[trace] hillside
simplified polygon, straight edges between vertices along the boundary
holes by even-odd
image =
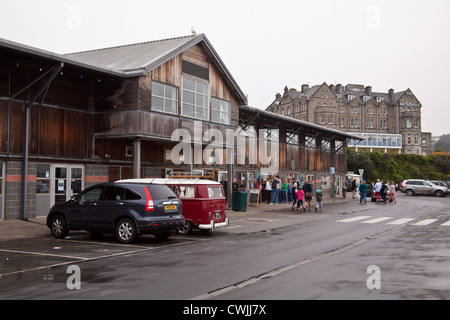
[[[447,152],[450,152],[450,134],[445,134],[441,136],[439,136],[439,140],[434,144],[434,150],[438,149],[442,149]]]
[[[358,175],[358,169],[364,169],[364,180],[369,181],[380,179],[385,181],[392,180],[396,182],[400,182],[405,179],[418,178],[416,179],[447,180],[450,173],[450,155],[437,155],[425,156],[405,154],[388,154],[377,152],[356,152],[350,149],[347,153],[347,165],[348,171],[353,171]]]

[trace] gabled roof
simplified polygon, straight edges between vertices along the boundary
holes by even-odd
[[[247,97],[240,88],[225,65],[204,34],[195,35],[141,43],[101,49],[68,54],[63,55],[35,48],[0,38],[0,49],[3,48],[28,54],[56,62],[62,62],[66,64],[125,78],[142,76],[180,54],[184,51],[198,44],[204,49],[210,60],[216,67],[222,75],[224,79],[230,87],[240,104],[248,104]]]
[[[247,98],[238,85],[225,65],[216,52],[207,38],[204,34],[193,35],[147,42],[81,52],[68,54],[66,56],[76,61],[128,73],[137,71],[145,74],[177,56],[188,49],[196,45],[200,45],[209,57],[211,61],[217,68],[232,89],[233,93],[239,97],[240,103],[247,104]]]

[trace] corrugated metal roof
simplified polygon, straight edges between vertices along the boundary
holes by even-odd
[[[68,54],[64,55],[74,60],[98,66],[124,71],[128,71],[140,69],[147,70],[157,63],[159,67],[161,59],[168,60],[180,53],[186,46],[193,45],[192,42],[198,43],[194,40],[202,40],[202,35],[188,36],[140,43],[87,51]]]

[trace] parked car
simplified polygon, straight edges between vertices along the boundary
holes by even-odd
[[[179,197],[183,205],[183,215],[185,219],[184,227],[178,228],[178,233],[183,234],[189,234],[194,229],[198,229],[206,232],[214,230],[216,228],[229,226],[229,220],[226,215],[226,206],[224,190],[221,184],[215,181],[199,179],[152,178],[151,178],[149,179],[131,179],[118,181],[118,182],[135,183],[149,183],[169,186]]]
[[[119,241],[123,243],[132,243],[140,234],[151,234],[160,239],[167,239],[175,229],[184,226],[184,218],[182,214],[182,203],[168,186],[146,183],[134,184],[118,183],[102,183],[88,188],[67,202],[52,207],[47,217],[47,225],[55,238],[65,238],[71,230],[86,230],[97,234],[106,233],[114,233]]]
[[[405,193],[409,196],[419,194],[423,194],[434,195],[438,197],[444,196],[448,194],[448,188],[446,187],[434,184],[432,182],[420,179],[411,179],[409,180],[404,180],[401,184],[401,191]]]
[[[429,181],[436,185],[446,187],[448,188],[447,184],[443,181],[431,180]]]

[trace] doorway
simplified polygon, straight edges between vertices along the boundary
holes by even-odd
[[[84,189],[84,165],[79,165],[59,164],[37,163],[37,170],[36,195],[36,217],[46,217],[50,209],[53,205],[62,203],[69,200],[72,196],[76,195]]]
[[[80,165],[70,165],[52,164],[51,167],[51,183],[50,187],[51,193],[51,200],[50,205],[53,206],[53,205],[63,203],[71,199],[71,197],[76,195],[81,192],[84,188],[84,166]]]

